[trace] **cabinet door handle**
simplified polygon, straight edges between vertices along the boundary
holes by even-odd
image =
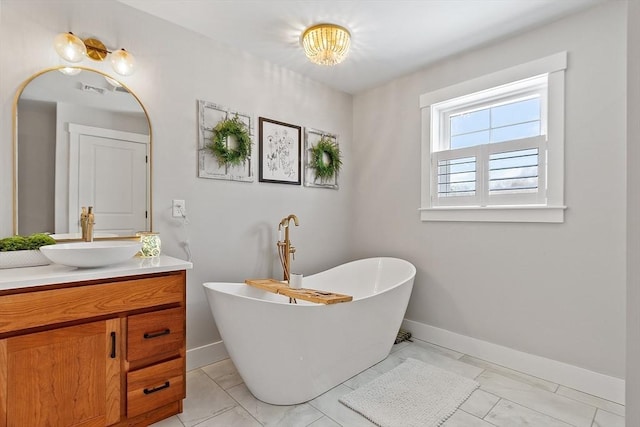
[[[167,388],[170,387],[170,383],[171,382],[167,381],[162,385],[154,388],[149,389],[145,388],[143,391],[145,395],[151,394]]]
[[[145,338],[143,339],[150,339],[166,335],[170,334],[170,328],[169,330],[168,328],[161,331],[148,333],[144,333],[143,337]]]
[[[110,357],[114,359],[116,358],[116,332],[112,332],[110,333],[111,339],[111,352]]]

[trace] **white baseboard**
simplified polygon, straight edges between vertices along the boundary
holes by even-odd
[[[562,362],[523,352],[449,331],[411,320],[404,319],[402,328],[410,331],[415,338],[438,345],[481,359],[556,383],[617,403],[625,404],[625,380],[592,371]]]
[[[202,367],[229,357],[226,349],[222,341],[216,342],[192,349],[186,351],[186,357],[187,365],[186,370],[188,371]]]

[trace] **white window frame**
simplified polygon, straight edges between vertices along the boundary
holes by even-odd
[[[564,117],[564,76],[567,65],[567,52],[561,52],[556,54],[421,95],[420,102],[422,121],[422,181],[420,214],[423,221],[486,221],[509,222],[564,222]],[[432,106],[439,104],[439,113],[447,109],[447,102],[466,95],[476,94],[479,104],[490,104],[491,100],[485,92],[501,87],[514,90],[513,83],[543,75],[547,76],[546,118],[542,124],[547,136],[508,141],[513,147],[535,143],[539,148],[539,164],[546,168],[546,172],[538,183],[539,188],[544,189],[535,199],[513,195],[493,200],[451,197],[457,201],[443,201],[441,197],[438,202],[434,203],[437,193],[437,184],[432,177],[437,164],[434,160],[434,154],[445,148],[440,145],[443,137],[448,137],[449,126],[440,127],[440,123],[448,123],[448,118],[434,113]],[[488,158],[489,154],[500,150],[501,143],[491,143],[484,146],[468,147],[448,151],[466,150],[470,156],[484,156]],[[467,107],[472,100],[467,99]]]
[[[464,96],[462,101],[458,98],[437,104],[437,108],[431,108],[432,120],[432,149],[436,151],[447,150],[451,148],[443,145],[450,143],[450,126],[439,126],[445,123],[449,124],[452,116],[471,109],[476,111],[519,100],[539,96],[541,103],[541,134],[547,135],[547,74],[510,84],[504,85],[498,88],[491,89],[492,96],[488,97],[479,92],[471,96]],[[498,98],[500,103],[496,104]]]

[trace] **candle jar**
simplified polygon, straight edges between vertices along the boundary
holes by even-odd
[[[147,258],[156,257],[160,255],[161,249],[161,240],[158,232],[140,232],[136,234],[140,239],[141,245],[140,256]]]

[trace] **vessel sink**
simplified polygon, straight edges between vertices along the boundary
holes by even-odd
[[[125,261],[135,256],[141,247],[141,243],[137,241],[122,241],[116,240],[114,241],[78,242],[42,246],[40,250],[48,259],[55,263],[75,267],[98,267],[110,265]]]

